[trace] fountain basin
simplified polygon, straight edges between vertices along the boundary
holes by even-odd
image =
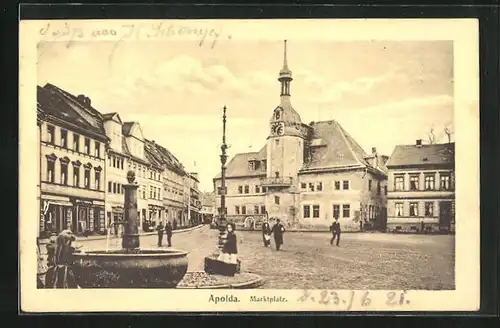
[[[83,288],[175,288],[183,278],[187,271],[188,263],[187,252],[174,249],[139,249],[135,250],[95,250],[84,252],[75,252],[73,255],[74,261],[72,266],[76,280],[79,286]]]

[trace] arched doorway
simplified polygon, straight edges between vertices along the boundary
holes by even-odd
[[[245,228],[253,230],[255,227],[255,219],[252,217],[247,217],[244,222],[244,226]]]

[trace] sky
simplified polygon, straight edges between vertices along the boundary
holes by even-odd
[[[219,154],[222,141],[222,107],[227,106],[227,138],[230,159],[236,153],[258,151],[266,142],[269,120],[280,99],[280,85],[277,78],[283,63],[283,41],[220,41],[213,47],[193,41],[168,40],[115,42],[107,41],[44,42],[38,44],[37,84],[51,83],[75,95],[84,94],[91,99],[93,107],[103,113],[118,112],[123,121],[138,121],[146,138],[162,145],[174,153],[189,171],[200,173],[200,190],[209,191],[213,189],[212,179],[220,170]],[[433,128],[437,142],[447,142],[444,127],[453,130],[453,41],[309,41],[288,39],[287,58],[294,79],[291,85],[291,99],[293,107],[301,116],[303,123],[335,119],[369,153],[374,146],[381,154],[390,155],[397,144],[414,144],[416,139],[427,140],[429,131]]]

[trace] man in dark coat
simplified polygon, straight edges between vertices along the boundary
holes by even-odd
[[[160,247],[162,246],[162,242],[164,230],[164,227],[161,221],[160,221],[159,225],[156,228],[158,235],[158,247]]]
[[[339,246],[341,230],[340,225],[338,221],[338,217],[335,217],[335,220],[332,224],[330,228],[332,233],[331,245],[333,245],[334,240],[336,239],[336,246]]]
[[[168,247],[170,247],[172,246],[171,242],[172,232],[172,225],[170,221],[167,221],[165,228],[166,233],[167,237]]]
[[[285,230],[279,219],[277,219],[277,221],[275,225],[274,225],[272,229],[272,233],[274,236],[276,250],[279,251],[281,246],[283,243],[283,234]]]

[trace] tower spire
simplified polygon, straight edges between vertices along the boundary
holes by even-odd
[[[284,40],[284,49],[283,66],[279,73],[279,77],[278,79],[281,83],[281,96],[290,96],[290,83],[293,79],[292,77],[292,73],[288,67],[287,56],[287,40]]]
[[[284,69],[288,69],[287,60],[287,40],[284,40],[284,58],[283,67]]]

